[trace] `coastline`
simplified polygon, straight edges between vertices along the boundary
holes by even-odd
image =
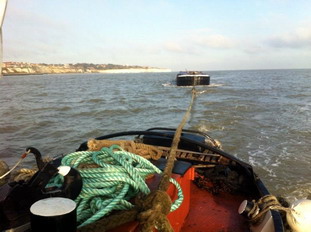
[[[139,68],[135,69],[114,69],[104,70],[100,70],[99,73],[144,73],[155,72],[153,73],[160,72],[173,72],[169,69],[151,68]]]
[[[2,76],[17,76],[36,75],[55,74],[97,74],[95,73],[108,74],[127,73],[156,73],[171,72],[173,71],[169,69],[153,68],[132,68],[128,69],[112,69],[92,71],[83,72],[79,71],[59,72],[44,72],[46,73],[30,72],[26,73],[24,72],[20,72],[2,73]]]
[[[54,74],[74,74],[102,73],[133,73],[156,72],[171,72],[171,70],[166,68],[162,68],[146,66],[129,65],[107,64],[80,63],[72,64],[53,64],[37,63],[15,62],[3,62],[2,69],[2,75],[7,76],[35,75]]]

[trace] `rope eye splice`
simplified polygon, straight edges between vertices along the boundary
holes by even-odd
[[[114,145],[108,148],[106,146],[99,151],[79,151],[66,155],[62,160],[62,165],[74,167],[79,171],[83,181],[83,188],[76,200],[77,206],[77,216],[78,228],[82,227],[95,222],[101,218],[108,215],[114,210],[127,210],[135,208],[130,200],[139,194],[148,195],[150,190],[144,180],[150,175],[156,173],[160,174],[161,170],[159,169],[146,159],[142,157],[126,151],[116,145]],[[175,180],[170,179],[170,182],[174,184],[178,191],[178,199],[172,205],[170,211],[176,210],[181,204],[183,200],[183,196],[181,188]]]

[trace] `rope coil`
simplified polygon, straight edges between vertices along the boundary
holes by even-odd
[[[150,190],[145,182],[146,177],[155,173],[161,174],[161,170],[154,166],[151,162],[144,158],[124,150],[119,146],[113,145],[108,148],[104,147],[99,151],[81,151],[72,153],[65,156],[62,160],[62,165],[70,166],[79,170],[83,180],[83,187],[82,191],[76,200],[77,206],[77,219],[79,228],[94,222],[107,215],[114,210],[128,210],[134,207],[129,200],[139,193],[146,195],[150,194]],[[170,182],[174,184],[178,191],[178,198],[171,206],[170,211],[176,210],[181,204],[183,200],[183,196],[181,188],[175,180],[170,179]],[[92,168],[79,168],[86,164],[95,164],[99,167]]]

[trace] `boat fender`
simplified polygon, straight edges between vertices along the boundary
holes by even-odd
[[[293,232],[304,232],[311,231],[311,200],[305,199],[301,200],[298,200],[292,203],[290,207],[291,211],[286,215],[287,221],[291,228],[292,228]]]

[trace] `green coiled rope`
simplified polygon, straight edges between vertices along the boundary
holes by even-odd
[[[127,210],[135,207],[128,201],[139,193],[147,195],[151,192],[144,180],[148,175],[156,173],[160,174],[161,170],[159,169],[146,159],[142,157],[126,151],[116,145],[114,145],[109,148],[104,148],[100,151],[81,151],[72,153],[65,156],[62,160],[62,165],[70,166],[78,169],[81,175],[83,182],[83,187],[81,192],[76,200],[77,206],[77,219],[79,228],[94,222],[107,215],[114,210]],[[170,182],[174,184],[178,191],[178,198],[171,206],[171,212],[177,209],[181,204],[183,200],[183,196],[181,186],[171,177]],[[95,164],[99,166],[95,168],[86,168],[80,169],[77,167],[81,164]]]

